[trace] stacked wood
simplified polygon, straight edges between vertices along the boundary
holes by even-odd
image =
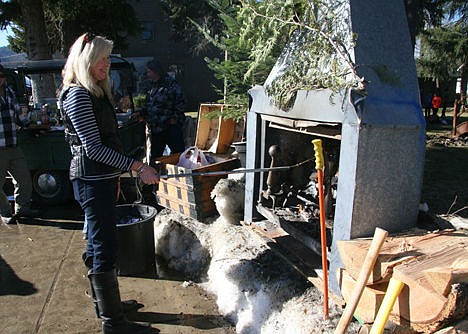
[[[468,236],[463,233],[450,230],[428,233],[418,230],[413,230],[401,235],[388,237],[381,250],[375,266],[355,312],[357,318],[366,323],[372,323],[377,313],[388,286],[388,281],[392,276],[406,285],[399,296],[391,312],[390,320],[396,323],[420,332],[432,333],[446,324],[467,317],[468,311]],[[339,271],[338,276],[343,297],[347,301],[351,296],[362,264],[372,239],[355,239],[347,241],[338,241],[337,245],[343,264],[344,268]]]
[[[156,193],[156,197],[158,204],[189,217],[199,220],[202,220],[216,214],[216,207],[214,202],[210,195],[217,182],[222,178],[226,178],[227,174],[207,177],[199,176],[190,176],[177,178],[161,179],[158,185],[158,189]],[[217,162],[192,169],[185,168],[177,165],[180,154],[173,154],[168,156],[160,157],[157,162],[160,169],[163,174],[173,174],[206,172],[229,171],[239,167],[241,162],[236,158],[224,158],[220,156],[212,156]]]

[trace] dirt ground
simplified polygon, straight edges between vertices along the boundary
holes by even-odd
[[[439,122],[428,122],[426,129],[426,153],[424,171],[424,177],[421,202],[427,202],[431,214],[455,214],[468,219],[468,168],[468,137],[453,137],[451,134],[452,125],[449,117],[447,124],[443,124]],[[466,113],[460,118],[460,123],[468,120]],[[451,110],[446,115],[451,116]]]
[[[81,257],[85,244],[81,231],[83,226],[81,210],[72,203],[62,207],[50,207],[45,210],[41,219],[24,220],[14,225],[0,225],[0,333],[9,334],[32,333],[101,333],[101,321],[96,318],[88,292],[88,283]],[[157,277],[153,268],[146,273],[137,277],[119,277],[119,281],[122,299],[135,299],[145,306],[129,316],[129,320],[149,322],[162,333],[181,334],[208,333],[212,334],[231,333],[235,332],[230,323],[218,314],[216,304],[207,293],[195,285],[189,284],[173,275],[165,278]]]

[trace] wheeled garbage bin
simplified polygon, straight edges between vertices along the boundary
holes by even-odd
[[[122,205],[117,205],[116,209],[117,219],[117,227],[118,249],[116,265],[119,275],[124,276],[134,276],[140,274],[148,273],[155,268],[154,233],[153,224],[157,211],[154,207],[141,204],[126,204]]]

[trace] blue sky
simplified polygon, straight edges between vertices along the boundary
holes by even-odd
[[[0,30],[0,47],[7,46],[8,42],[7,39],[7,35],[9,34],[9,30],[8,29],[6,30]]]

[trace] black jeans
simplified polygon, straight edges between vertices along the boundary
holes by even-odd
[[[115,267],[118,244],[117,246],[116,206],[117,186],[118,178],[105,180],[89,181],[78,179],[73,180],[74,196],[84,211],[86,220],[88,224],[88,241],[86,249],[86,258],[93,257],[93,272],[96,273],[106,272],[111,270]]]

